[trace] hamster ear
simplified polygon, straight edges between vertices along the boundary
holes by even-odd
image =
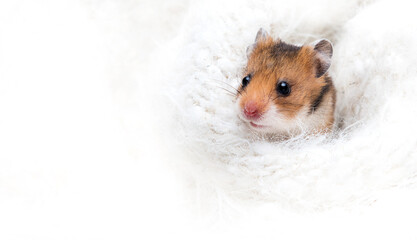
[[[249,45],[246,50],[246,53],[248,59],[249,57],[256,45],[256,43]]]
[[[267,40],[270,36],[268,32],[262,28],[260,28],[257,33],[255,40],[255,43],[248,46],[246,50],[247,57],[249,58],[250,55],[258,42]]]
[[[331,60],[333,53],[333,48],[331,42],[326,39],[322,39],[312,43],[312,45],[316,54],[315,64],[316,72],[316,78],[318,78],[325,74],[328,70],[331,64]]]
[[[267,40],[270,36],[268,32],[262,28],[260,28],[257,33],[255,40],[255,44],[256,43],[260,41],[263,41]]]

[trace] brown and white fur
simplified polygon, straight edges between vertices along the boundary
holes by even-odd
[[[333,51],[332,44],[327,40],[323,39],[309,45],[298,46],[287,44],[279,39],[275,40],[262,28],[258,32],[254,44],[247,48],[248,61],[244,76],[246,76],[238,90],[237,101],[239,112],[239,117],[252,129],[260,133],[269,133],[283,135],[322,133],[330,131],[333,125],[336,94],[331,78],[327,72],[330,66]],[[291,92],[286,95],[288,88]]]

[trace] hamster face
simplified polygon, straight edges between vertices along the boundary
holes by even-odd
[[[287,134],[326,128],[333,123],[334,99],[334,90],[331,79],[325,74],[330,65],[330,58],[326,59],[326,54],[332,53],[331,45],[328,41],[323,40],[315,45],[296,46],[285,43],[279,40],[275,41],[261,29],[257,36],[256,42],[250,51],[242,83],[238,91],[237,103],[239,111],[239,117],[253,130],[265,133],[283,133]],[[323,50],[318,48],[325,46]],[[324,53],[318,50],[326,51]]]

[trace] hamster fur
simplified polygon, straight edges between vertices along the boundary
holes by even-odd
[[[248,61],[243,79],[237,94],[237,101],[239,116],[247,125],[251,129],[260,133],[269,133],[283,135],[291,135],[303,133],[324,133],[330,131],[333,125],[336,94],[331,78],[327,72],[330,66],[333,52],[332,44],[326,39],[319,40],[311,44],[300,46],[288,44],[279,39],[275,40],[261,27],[256,36],[255,43],[247,48]]]

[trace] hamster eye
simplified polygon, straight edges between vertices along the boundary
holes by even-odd
[[[248,75],[242,79],[242,87],[244,88],[249,84],[251,77],[252,76]]]
[[[278,93],[284,96],[288,96],[290,94],[291,90],[290,86],[289,85],[286,81],[282,81],[278,83],[277,88],[278,89],[276,89]]]

